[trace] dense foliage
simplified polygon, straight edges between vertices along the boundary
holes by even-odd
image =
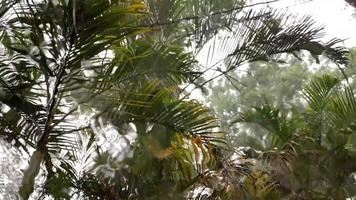
[[[336,39],[324,43],[320,41],[322,30],[308,17],[293,19],[286,13],[268,9],[257,10],[241,1],[179,0],[160,1],[156,0],[139,1],[135,0],[5,0],[0,3],[0,137],[18,151],[18,157],[29,162],[23,171],[17,195],[23,199],[253,199],[276,199],[287,198],[306,199],[345,198],[354,196],[353,185],[354,160],[353,134],[354,122],[352,121],[356,103],[351,85],[343,86],[342,79],[326,75],[316,78],[304,91],[310,107],[304,112],[289,113],[286,106],[283,112],[268,105],[257,105],[253,111],[247,110],[231,122],[251,122],[259,124],[267,130],[260,149],[255,149],[252,156],[245,155],[227,141],[225,129],[207,107],[187,97],[186,84],[201,89],[216,78],[223,76],[230,80],[233,71],[245,64],[259,61],[276,63],[281,55],[290,54],[298,57],[298,53],[307,51],[317,63],[322,55],[340,66],[347,64],[347,50],[336,45],[341,41]],[[211,62],[216,54],[227,53],[222,61],[208,67],[218,74],[210,79],[203,79],[207,70],[195,60],[195,56],[201,51],[207,51],[206,60]]]

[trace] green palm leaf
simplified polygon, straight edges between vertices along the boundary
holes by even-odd
[[[297,121],[289,120],[286,115],[280,113],[280,111],[268,105],[260,107],[254,107],[254,111],[250,111],[242,112],[238,118],[232,121],[232,124],[237,123],[253,123],[258,125],[262,127],[268,131],[271,135],[272,141],[272,146],[274,147],[279,146],[285,144],[293,134],[296,130],[296,125]]]
[[[331,100],[333,93],[333,89],[339,84],[340,80],[336,78],[329,75],[323,75],[323,76],[315,78],[310,84],[306,86],[304,90],[304,94],[309,103],[309,106],[316,112],[322,112]]]
[[[146,126],[151,123],[163,126],[168,130],[185,135],[200,136],[205,141],[209,142],[224,143],[223,134],[218,129],[217,119],[209,115],[209,109],[208,109],[193,101],[176,100],[172,99],[172,95],[174,95],[175,88],[160,89],[160,82],[153,82],[142,89],[135,92],[124,92],[116,104],[109,104],[110,110],[107,114],[103,113],[112,123],[117,124],[133,122],[146,123]]]

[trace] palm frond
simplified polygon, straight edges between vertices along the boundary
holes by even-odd
[[[170,132],[182,134],[188,136],[200,136],[203,141],[212,142],[217,145],[224,143],[223,133],[218,128],[217,119],[214,117],[209,115],[209,109],[205,108],[195,101],[175,100],[172,97],[175,91],[175,87],[160,89],[161,85],[160,82],[155,81],[145,87],[136,91],[126,92],[122,93],[122,97],[118,99],[112,104],[108,105],[110,109],[107,114],[103,113],[113,124],[119,124],[132,122],[135,123],[150,123],[163,126]]]
[[[340,46],[336,46],[342,41],[337,39],[333,39],[325,43],[320,40],[323,35],[323,27],[317,25],[310,17],[306,16],[301,18],[297,18],[289,15],[284,12],[280,12],[272,9],[263,9],[258,11],[252,10],[243,10],[231,17],[235,18],[230,30],[222,31],[207,45],[209,59],[206,65],[220,73],[209,80],[204,83],[206,83],[218,77],[223,76],[234,70],[241,65],[257,61],[275,61],[274,57],[285,53],[295,55],[296,52],[308,51],[318,62],[320,56],[325,55],[334,62],[344,65],[347,63],[347,50]],[[218,64],[223,61],[225,65],[223,71]]]
[[[233,36],[235,39],[235,43],[234,51],[231,55],[232,58],[228,67],[236,67],[245,62],[258,61],[268,61],[272,55],[283,53],[292,53],[296,51],[305,50],[309,51],[314,57],[319,57],[324,51],[328,55],[332,55],[331,59],[342,64],[346,64],[346,50],[340,47],[332,47],[340,41],[335,39],[325,44],[324,44],[317,40],[323,35],[321,34],[322,28],[320,27],[315,27],[315,22],[311,18],[307,16],[296,21],[291,20],[291,17],[285,15],[286,14],[271,10],[263,10],[258,12],[250,11],[242,18],[249,18],[253,19],[257,16],[263,16],[256,19],[241,23],[237,25],[236,31]]]
[[[195,79],[196,76],[200,75],[199,69],[194,69],[197,65],[196,60],[192,58],[190,54],[185,52],[181,47],[175,44],[172,44],[168,41],[161,41],[155,42],[147,38],[143,39],[134,40],[130,46],[130,47],[124,49],[122,48],[114,48],[115,57],[108,68],[98,74],[99,77],[106,81],[112,81],[112,84],[118,85],[122,84],[126,84],[134,82],[138,82],[142,85],[146,80],[159,79],[168,84],[174,83],[177,84],[181,84],[191,82]]]
[[[188,43],[188,46],[192,46],[195,55],[199,52],[208,41],[216,35],[218,31],[227,27],[231,27],[234,19],[233,16],[244,7],[244,1],[240,1],[222,0],[218,2],[207,0],[198,0],[186,1],[170,0],[163,2],[155,0],[149,0],[148,2],[149,8],[152,13],[149,18],[150,23],[154,26],[162,26],[161,31],[163,35],[171,37],[172,35],[180,42]]]
[[[279,195],[277,188],[277,183],[270,174],[260,170],[253,170],[249,163],[238,160],[228,160],[222,163],[223,166],[218,170],[211,170],[207,171],[200,177],[199,182],[202,188],[206,188],[209,192],[208,194],[204,194],[204,189],[200,194],[197,189],[197,194],[192,195],[191,199],[214,199],[218,198],[227,199],[247,199],[251,198],[272,199],[278,199]]]
[[[341,127],[344,125],[348,126],[349,125],[353,122],[354,122],[354,118],[356,110],[356,101],[354,93],[351,87],[349,86],[345,86],[343,90],[339,91],[336,95],[336,97],[331,100],[332,110],[334,114],[335,115],[330,117],[333,117],[333,121],[335,125]]]
[[[333,90],[340,82],[340,80],[336,78],[329,75],[324,75],[320,77],[316,77],[310,84],[306,86],[304,90],[304,94],[306,98],[308,101],[309,105],[314,111],[319,113],[323,111],[330,101],[332,97]]]
[[[268,105],[260,107],[254,107],[254,111],[250,111],[242,112],[238,118],[232,121],[232,124],[237,123],[253,123],[258,125],[262,127],[268,131],[272,136],[272,146],[279,146],[279,144],[284,144],[292,135],[296,130],[295,121],[287,119],[287,115],[280,113],[280,111]]]

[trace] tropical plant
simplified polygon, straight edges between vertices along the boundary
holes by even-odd
[[[356,193],[355,188],[354,174],[356,170],[355,161],[355,150],[354,146],[355,130],[354,114],[356,102],[353,88],[343,82],[342,79],[327,75],[323,75],[313,79],[304,89],[304,94],[308,104],[308,109],[304,112],[292,112],[284,113],[268,105],[257,107],[250,111],[244,112],[234,122],[253,123],[258,124],[261,129],[265,129],[267,134],[263,141],[256,139],[255,143],[261,142],[261,144],[252,147],[255,151],[253,157],[267,164],[270,169],[270,171],[278,182],[280,190],[283,191],[285,198],[292,199],[345,199],[354,197]],[[253,138],[253,133],[249,136]]]
[[[334,47],[338,40],[323,44],[317,41],[321,28],[313,28],[313,22],[306,18],[293,24],[283,20],[284,14],[266,10],[255,12],[242,6],[213,13],[208,12],[192,19],[200,23],[178,23],[190,18],[150,24],[151,14],[149,4],[139,1],[103,0],[15,1],[7,0],[0,3],[0,31],[1,46],[0,65],[1,137],[28,154],[29,166],[24,171],[19,193],[22,199],[39,196],[60,199],[130,199],[185,198],[203,185],[213,191],[211,198],[243,198],[247,195],[256,198],[268,198],[275,193],[274,184],[263,170],[248,169],[244,163],[230,161],[222,153],[226,147],[224,134],[220,131],[216,118],[210,115],[209,110],[195,101],[180,97],[183,91],[179,85],[191,83],[201,86],[202,73],[192,54],[186,51],[180,40],[171,40],[167,37],[159,37],[161,32],[156,27],[177,24],[178,29],[187,26],[189,35],[198,36],[195,32],[201,30],[200,35],[208,33],[207,29],[197,29],[207,24],[199,22],[210,16],[230,17],[231,23],[220,27],[229,27],[236,38],[235,50],[228,57],[229,66],[223,75],[246,62],[268,59],[276,54],[307,50],[316,57],[324,53],[338,63],[346,63],[344,48]],[[227,181],[214,187],[214,176]],[[203,43],[218,33],[210,32]],[[110,136],[123,140],[125,145],[118,149],[122,143]],[[178,7],[186,1],[174,1]],[[208,24],[215,23],[216,18],[212,17]],[[241,187],[234,184],[241,181]],[[220,30],[215,27],[210,30]]]

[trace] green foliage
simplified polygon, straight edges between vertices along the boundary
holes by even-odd
[[[328,104],[332,95],[332,90],[339,82],[340,81],[336,78],[328,75],[324,75],[321,77],[315,78],[305,89],[305,95],[311,109],[318,113],[323,111]]]
[[[194,44],[193,51],[200,51],[208,41],[215,40],[221,31],[229,31],[236,40],[232,50],[225,60],[227,64],[226,71],[219,70],[224,75],[245,63],[270,60],[282,53],[295,54],[305,49],[315,57],[325,54],[333,61],[343,65],[346,61],[345,49],[335,45],[340,40],[332,40],[325,44],[318,41],[321,28],[315,28],[312,20],[305,18],[292,24],[285,20],[286,14],[270,10],[247,10],[243,2],[226,0],[218,2],[202,0],[186,1],[182,0],[162,1],[87,0],[31,1],[0,2],[0,106],[0,136],[30,155],[29,166],[25,171],[19,194],[24,200],[37,195],[41,198],[68,199],[171,199],[200,198],[205,195],[198,192],[199,188],[205,188],[211,192],[209,199],[277,199],[283,194],[277,189],[277,183],[271,175],[279,175],[256,166],[242,157],[237,159],[229,159],[229,146],[217,120],[204,105],[181,96],[187,91],[181,88],[181,84],[194,84],[201,88],[204,72],[193,57],[196,53],[186,50]],[[301,134],[295,135],[299,121],[289,119],[286,114],[267,106],[245,114],[238,121],[257,122],[278,137],[271,137],[270,151],[263,155],[273,166],[287,170],[282,161],[293,163],[301,139],[309,140]],[[321,135],[328,151],[335,149],[344,156],[336,161],[324,154],[326,163],[332,167],[349,156],[347,152],[353,150],[352,138],[327,135],[328,128]],[[355,104],[350,91],[325,102],[333,104],[324,107],[335,111],[329,120],[340,117],[348,118],[352,115],[343,108]],[[327,177],[327,181],[344,180],[344,174]],[[225,39],[219,50],[230,50]],[[334,145],[333,141],[343,142],[347,149]],[[39,174],[44,175],[41,183],[35,182]],[[106,134],[113,135],[123,141],[107,138]],[[309,95],[320,94],[313,87]],[[275,152],[272,145],[279,146]],[[117,156],[118,152],[126,155]]]
[[[271,167],[271,172],[276,178],[279,184],[279,188],[283,191],[285,190],[284,195],[289,198],[312,199],[323,199],[327,198],[340,199],[350,198],[355,195],[353,174],[356,169],[354,164],[355,156],[353,150],[349,149],[350,138],[354,131],[353,126],[354,112],[352,112],[355,100],[352,90],[348,85],[345,89],[338,87],[339,79],[329,75],[325,75],[315,78],[306,86],[304,90],[308,104],[308,108],[305,113],[294,113],[288,120],[299,119],[302,115],[306,123],[298,123],[297,126],[287,125],[285,117],[276,117],[278,110],[264,106],[255,110],[242,113],[238,122],[252,122],[263,125],[261,127],[267,130],[267,136],[264,140],[272,140],[279,139],[279,143],[272,142],[270,148],[261,152],[261,157],[267,161],[267,165]],[[286,129],[282,132],[278,132],[279,123],[285,125]],[[281,133],[290,136],[284,140],[281,140]],[[341,116],[345,117],[342,121]]]

